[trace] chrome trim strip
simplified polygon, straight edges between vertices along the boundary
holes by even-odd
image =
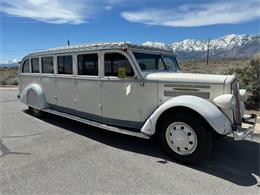
[[[242,123],[242,118],[240,110],[240,95],[239,93],[238,82],[236,78],[231,85],[232,90],[232,94],[235,96],[236,100],[236,104],[234,110],[233,109],[234,119],[235,125],[241,125]]]
[[[184,91],[166,91],[168,90],[164,91],[164,96],[173,97],[175,97],[183,95],[192,95],[200,97],[205,99],[209,99],[210,95],[209,92],[204,92],[188,91],[190,92]]]
[[[179,91],[201,91],[201,89],[195,88],[183,88],[179,87],[175,87],[173,88],[172,89],[172,90]]]
[[[210,87],[210,85],[206,85],[192,84],[186,85],[188,84],[179,84],[170,83],[163,85],[166,87],[175,87],[190,88],[205,88],[209,89]]]

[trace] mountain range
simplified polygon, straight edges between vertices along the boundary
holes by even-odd
[[[260,52],[260,35],[244,35],[246,34],[240,35],[230,34],[217,39],[207,40],[202,40],[188,39],[181,41],[172,43],[152,42],[148,41],[142,44],[146,45],[160,47],[167,47],[172,49],[179,59],[199,59],[206,58],[208,47],[209,49],[209,56],[214,59],[225,58],[235,58],[250,57]]]
[[[12,67],[20,65],[19,64],[18,65],[19,61],[18,59],[15,59],[6,61],[0,63],[0,67]]]
[[[206,58],[208,47],[209,49],[209,55],[211,59],[227,58],[235,58],[250,57],[260,52],[260,35],[247,35],[243,34],[241,35],[232,34],[217,38],[219,39],[206,40],[186,39],[182,41],[170,43],[156,42],[152,42],[148,41],[142,44],[145,45],[159,47],[167,47],[172,49],[179,59],[188,59],[186,60],[195,59],[201,59]],[[14,59],[9,61],[0,63],[0,67],[9,67],[18,65],[18,60]]]

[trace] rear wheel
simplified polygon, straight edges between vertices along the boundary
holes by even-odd
[[[33,116],[38,117],[42,117],[43,113],[42,111],[36,108],[34,108],[30,106],[29,107],[29,111]]]
[[[195,116],[188,113],[178,113],[180,114],[169,117],[166,117],[163,121],[161,127],[159,136],[161,143],[165,149],[171,156],[173,158],[180,162],[185,163],[197,163],[205,159],[209,153],[211,149],[212,141],[212,136],[209,129],[207,129],[203,121],[199,118]]]

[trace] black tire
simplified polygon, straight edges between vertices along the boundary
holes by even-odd
[[[30,106],[29,105],[29,110],[30,114],[32,114],[34,116],[39,118],[43,116],[43,112],[40,110],[36,108],[34,108]]]
[[[214,131],[212,134],[212,137],[215,139],[222,139],[228,136],[226,135],[220,134]]]
[[[203,120],[198,116],[196,116],[187,112],[182,112],[177,114],[164,118],[164,119],[161,124],[159,131],[159,135],[160,141],[162,145],[168,154],[174,159],[182,163],[190,164],[194,164],[198,163],[202,161],[207,157],[211,150],[212,144],[212,137],[210,129],[207,128],[207,126]],[[167,142],[166,133],[168,126],[175,122],[179,122],[187,124],[195,132],[197,140],[197,145],[192,153],[184,155],[176,153],[168,144]]]

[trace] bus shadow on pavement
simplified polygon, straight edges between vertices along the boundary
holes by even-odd
[[[188,166],[191,168],[223,179],[238,185],[245,186],[252,186],[258,184],[257,177],[259,178],[260,174],[259,171],[260,144],[256,142],[244,140],[245,141],[233,141],[232,136],[220,139],[214,139],[212,151],[207,160],[198,165]],[[170,163],[178,163],[171,159],[164,151],[157,142],[130,136],[120,134],[100,129],[75,121],[63,118],[55,115],[47,114],[41,120],[69,131],[107,145],[124,150],[142,154],[159,158],[162,159],[156,162],[163,164]]]

